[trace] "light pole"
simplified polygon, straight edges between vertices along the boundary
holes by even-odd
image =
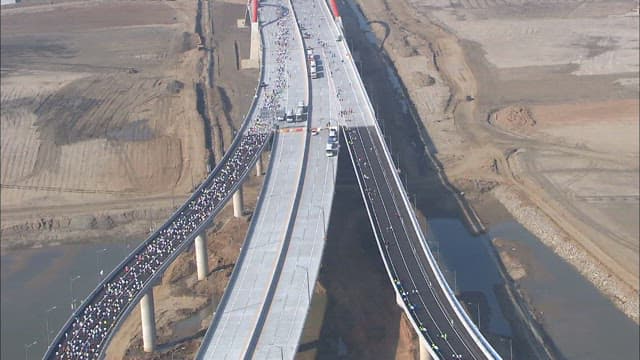
[[[74,310],[75,300],[74,296],[73,295],[73,282],[81,277],[78,274],[77,276],[70,278],[70,286],[71,304],[71,309]]]
[[[322,214],[323,226],[324,240],[326,240],[326,233],[327,231],[326,226],[325,213],[323,208],[319,206],[313,206],[316,208],[320,210]]]
[[[305,270],[306,276],[306,280],[307,288],[308,300],[310,304],[311,302],[311,297],[310,282],[308,270],[308,268],[300,265],[296,264],[296,267],[300,268]]]
[[[31,347],[37,344],[37,340],[34,340],[32,343],[24,345],[25,349],[25,360],[28,360],[28,352]]]
[[[105,248],[102,249],[96,251],[96,267],[98,276],[98,280],[100,280],[102,277],[102,272],[100,268],[100,255],[108,250]]]
[[[45,327],[47,339],[47,346],[49,346],[50,342],[50,338],[49,319],[49,313],[57,308],[56,306],[53,306],[51,307],[45,311],[45,321],[46,319]]]
[[[453,270],[454,276],[454,294],[457,294],[457,275],[456,270]]]

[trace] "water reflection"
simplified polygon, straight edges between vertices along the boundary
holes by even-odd
[[[26,358],[37,359],[41,358],[48,344],[46,328],[48,324],[50,334],[48,338],[52,339],[70,315],[72,298],[76,299],[76,306],[94,289],[100,278],[100,269],[105,276],[131,251],[134,244],[118,243],[66,245],[10,251],[2,255],[0,264],[1,278],[1,325],[2,359],[17,359]],[[37,343],[27,348],[28,344]]]
[[[502,285],[503,281],[495,263],[488,250],[489,240],[488,235],[472,236],[464,225],[459,219],[451,218],[433,218],[428,220],[429,229],[427,234],[428,242],[436,258],[441,264],[449,283],[452,288],[457,287],[459,297],[465,306],[469,307],[470,318],[477,324],[480,317],[480,328],[485,331],[503,336],[511,336],[511,329],[500,308],[494,289],[498,285]]]
[[[453,218],[430,218],[428,222],[428,242],[452,288],[457,285],[458,297],[468,310],[469,316],[489,339],[491,335],[512,336],[512,330],[498,299],[495,290],[504,284],[492,253],[490,239],[497,237],[516,242],[520,251],[527,274],[519,283],[520,288],[526,293],[538,311],[543,313],[543,326],[549,334],[563,357],[570,359],[638,359],[640,355],[638,348],[639,328],[621,312],[592,285],[573,268],[544,245],[517,222],[507,222],[492,226],[487,235],[471,236],[460,220]]]

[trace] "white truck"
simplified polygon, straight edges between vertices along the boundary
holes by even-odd
[[[328,157],[332,157],[337,155],[338,149],[338,128],[336,127],[329,127],[329,132],[325,149],[326,156]]]
[[[305,121],[306,119],[306,108],[303,101],[299,101],[296,108],[295,119],[295,121]]]

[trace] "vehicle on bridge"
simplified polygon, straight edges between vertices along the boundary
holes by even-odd
[[[329,126],[329,132],[327,140],[326,149],[326,153],[327,157],[332,157],[337,155],[339,145],[338,142],[338,129],[337,127],[333,127]]]
[[[328,142],[333,143],[337,143],[338,141],[338,128],[336,127],[329,127],[329,129]]]
[[[305,121],[306,119],[306,106],[305,106],[303,101],[299,101],[296,108],[295,117],[295,121]]]
[[[325,151],[327,157],[332,157],[337,155],[338,151],[338,144],[333,142],[327,142],[326,146]]]
[[[286,121],[287,123],[291,123],[295,122],[295,115],[293,109],[289,109],[286,116]]]

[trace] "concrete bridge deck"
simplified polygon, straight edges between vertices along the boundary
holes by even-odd
[[[360,185],[362,193],[387,271],[398,296],[398,303],[405,311],[421,339],[421,357],[446,358],[483,359],[500,357],[482,336],[460,305],[440,272],[423,235],[377,123],[374,112],[341,29],[337,25],[323,0],[304,1],[292,0],[304,27],[318,36],[317,42],[324,55],[326,72],[337,97],[341,113],[339,120],[345,131],[349,151]]]
[[[278,263],[282,252],[288,240],[290,223],[296,207],[296,191],[302,169],[306,136],[306,132],[284,132],[278,135],[272,154],[269,174],[261,193],[261,198],[242,248],[242,252],[224,296],[217,309],[211,326],[212,332],[206,336],[201,349],[202,357],[212,359],[238,359],[243,358],[259,323],[272,286],[273,278],[278,272]]]
[[[322,253],[325,228],[324,218],[320,215],[330,211],[334,180],[326,176],[335,164],[331,164],[324,154],[324,144],[318,136],[310,137],[308,130],[309,121],[294,124],[280,123],[282,127],[275,146],[275,151],[260,200],[242,249],[236,268],[199,351],[198,358],[219,359],[251,358],[254,352],[263,352],[262,339],[270,334],[262,329],[273,329],[270,324],[279,322],[278,329],[291,338],[292,327],[285,325],[295,324],[301,333],[313,283],[309,274],[316,274]],[[289,45],[285,56],[287,84],[282,101],[284,107],[291,110],[301,101],[305,104],[309,103],[308,79],[302,40],[288,2],[277,1],[261,8],[260,17],[265,46],[263,50],[268,54],[274,50],[269,39],[287,37]],[[287,8],[286,24],[277,26],[271,19],[279,12],[278,8]],[[307,120],[316,123],[315,109],[308,108]],[[266,56],[265,70],[272,67],[273,56]],[[330,182],[328,195],[321,187]],[[292,346],[294,354],[298,342],[293,339]],[[266,351],[274,348],[269,344]]]
[[[309,123],[285,124],[275,139],[270,167],[247,238],[231,280],[205,338],[198,358],[294,358],[320,264],[333,196],[337,157],[325,157],[326,130],[315,136],[309,134],[307,127],[322,128],[329,122],[341,125],[383,260],[401,306],[420,335],[421,357],[479,359],[499,357],[478,331],[455,298],[439,270],[429,250],[376,121],[375,115],[342,33],[324,0],[271,0],[260,7],[262,50],[261,86],[240,134],[221,163],[180,210],[115,269],[86,300],[58,334],[45,358],[74,358],[73,353],[91,348],[91,358],[100,356],[122,320],[143,296],[152,303],[152,295],[144,296],[168,265],[210,222],[242,181],[266,144],[265,136],[254,147],[239,149],[248,128],[261,121],[258,131],[263,133],[281,109],[294,109],[300,101],[309,106]],[[212,206],[196,211],[194,207],[203,196],[211,196],[210,188],[224,172],[225,166],[235,163],[244,165]],[[318,59],[320,78],[309,81],[303,43],[298,23]],[[87,327],[84,319],[93,317],[93,313],[98,314],[99,339],[85,342],[70,330]],[[130,273],[139,266],[141,254],[152,254],[152,264],[142,264],[142,280]],[[162,243],[169,241],[170,248],[155,256],[159,238]],[[111,283],[118,289],[123,286],[128,289],[125,295],[112,291]],[[68,357],[57,356],[54,352],[61,349]],[[150,318],[143,319],[143,329],[149,326]],[[111,303],[113,312],[104,310]]]

